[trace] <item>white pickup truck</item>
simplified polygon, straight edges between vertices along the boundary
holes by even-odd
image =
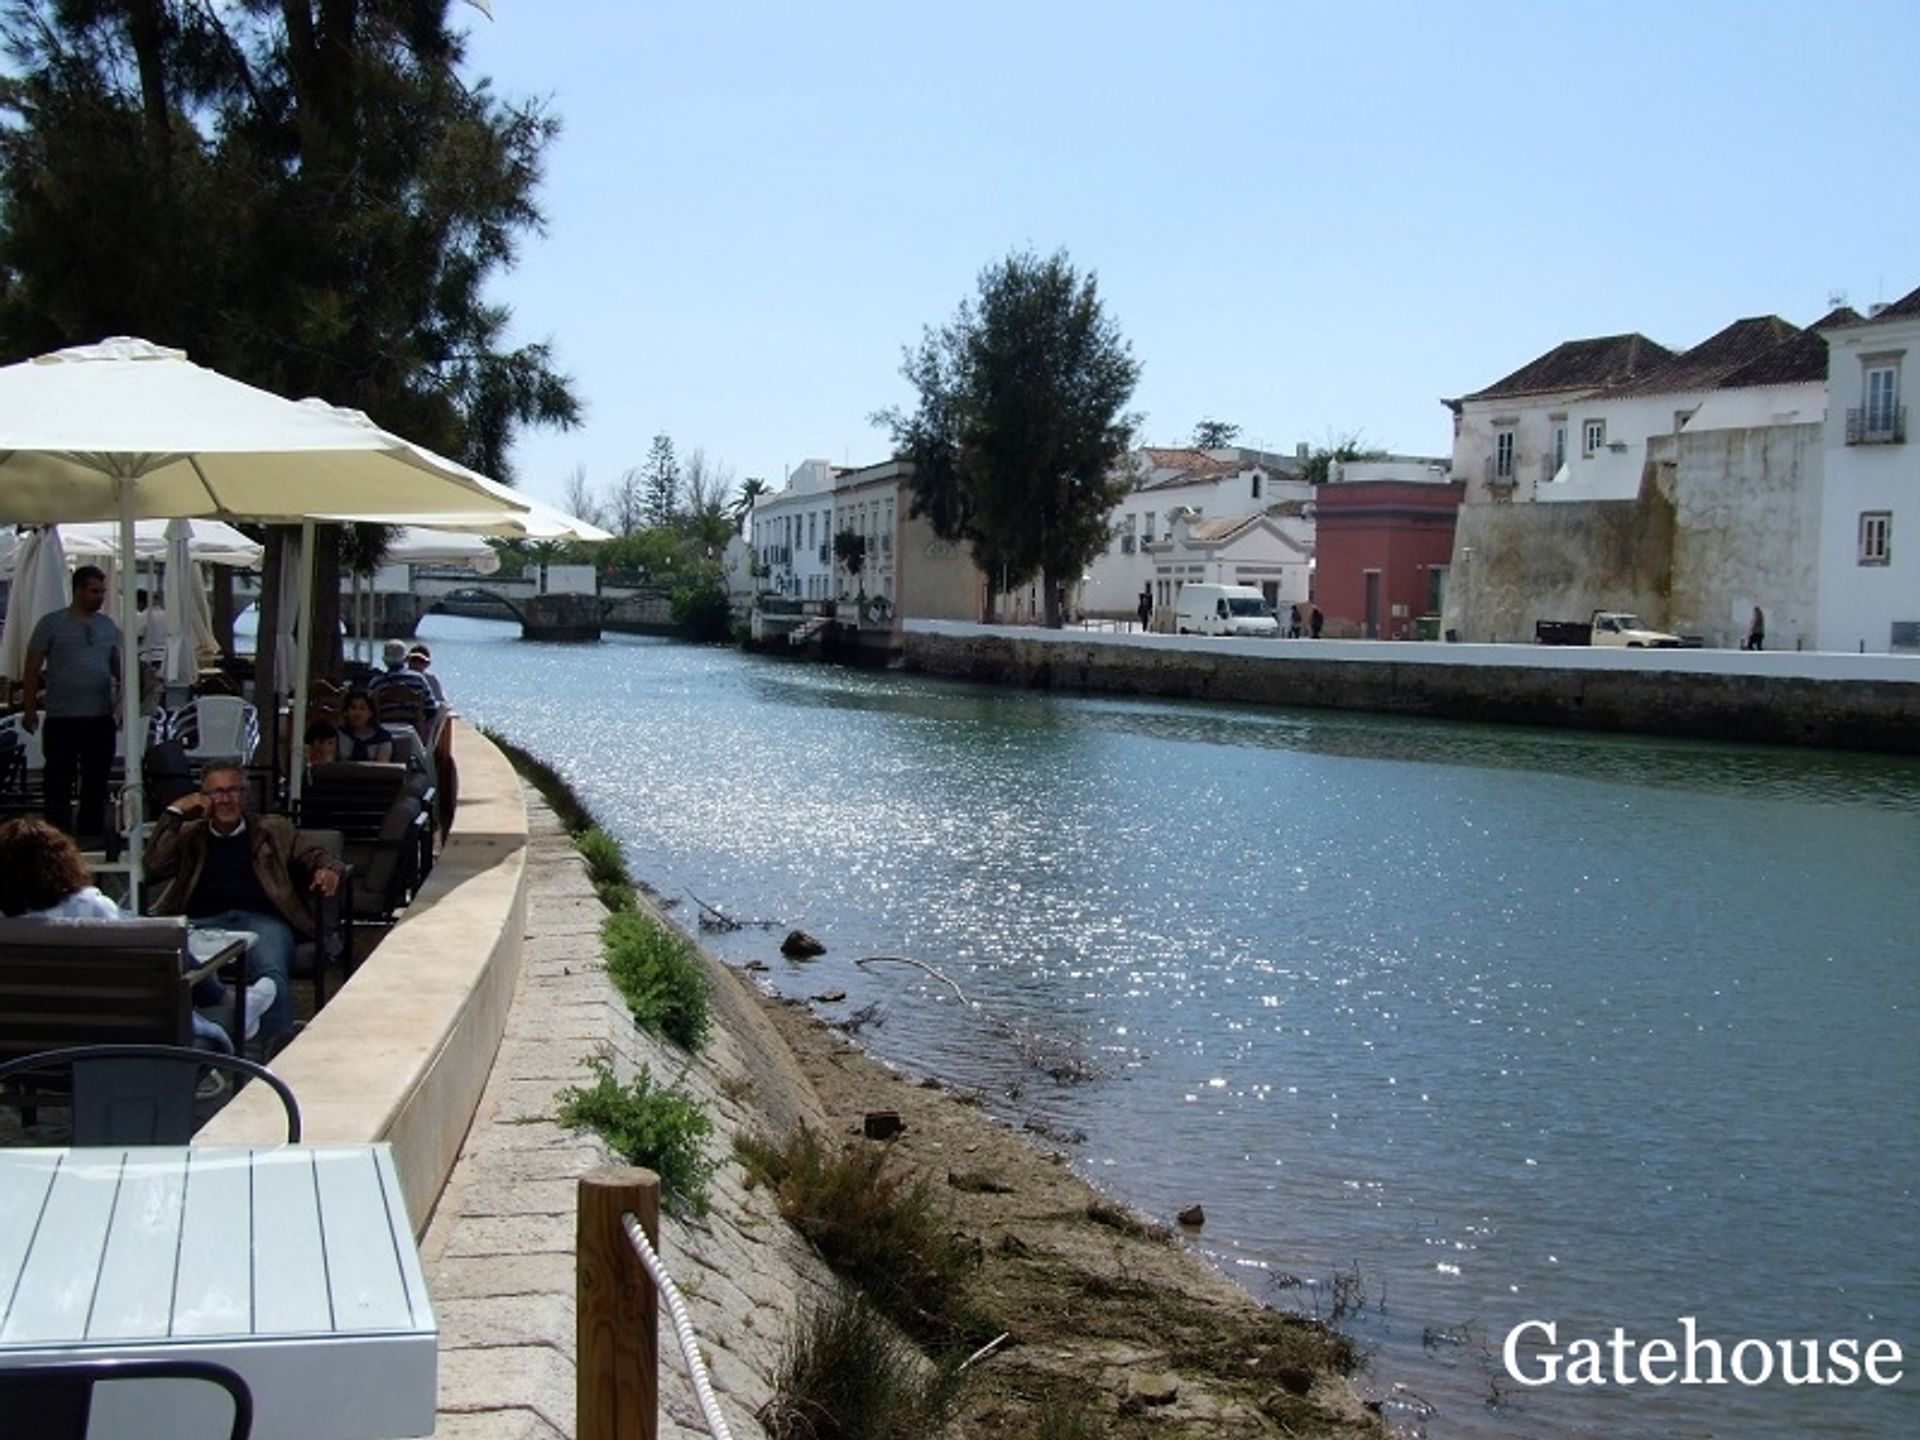
[[[1536,621],[1536,644],[1583,645],[1634,648],[1681,648],[1684,643],[1679,636],[1647,628],[1633,613],[1595,610],[1589,622]]]

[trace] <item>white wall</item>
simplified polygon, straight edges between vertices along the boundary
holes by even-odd
[[[1887,652],[1894,622],[1920,622],[1920,453],[1912,439],[1911,425],[1920,403],[1920,318],[1863,324],[1829,332],[1829,403],[1825,432],[1826,484],[1820,535],[1820,646],[1828,650]],[[1904,444],[1847,444],[1847,412],[1863,405],[1864,360],[1891,355],[1899,356],[1899,404],[1906,410],[1909,437]],[[1860,519],[1864,512],[1890,513],[1890,564],[1860,564]]]
[[[1564,423],[1569,427],[1567,446],[1569,453],[1577,449],[1579,437],[1572,429],[1572,404],[1586,389],[1577,389],[1463,402],[1454,443],[1450,479],[1465,482],[1464,505],[1511,499],[1517,501],[1532,500],[1551,475],[1555,428]],[[1508,428],[1515,430],[1514,485],[1509,489],[1497,489],[1488,483],[1498,431]]]
[[[1163,546],[1172,532],[1177,513],[1190,508],[1206,519],[1254,515],[1284,501],[1304,505],[1313,499],[1310,483],[1260,466],[1246,466],[1234,473],[1204,476],[1133,491],[1113,510],[1110,520],[1115,532],[1106,550],[1091,563],[1080,600],[1086,614],[1101,616],[1131,616],[1136,614],[1139,594],[1155,576],[1156,555],[1142,547],[1150,516],[1155,543]],[[1313,531],[1312,520],[1286,516],[1286,531],[1311,551]],[[1135,542],[1129,551],[1126,541],[1130,535]],[[1259,479],[1257,496],[1253,481]]]

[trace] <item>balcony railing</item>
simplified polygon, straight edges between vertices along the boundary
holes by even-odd
[[[1902,444],[1906,442],[1906,410],[1904,406],[1849,407],[1846,416],[1846,434],[1845,443],[1849,445]]]

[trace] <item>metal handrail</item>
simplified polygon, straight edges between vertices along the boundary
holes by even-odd
[[[704,1360],[699,1351],[690,1316],[676,1286],[649,1242],[639,1220],[630,1211],[622,1214],[622,1223],[628,1239],[668,1308],[675,1334],[709,1433],[716,1440],[732,1440],[731,1432],[721,1412]]]

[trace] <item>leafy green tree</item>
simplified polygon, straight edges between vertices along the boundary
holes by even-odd
[[[671,615],[688,639],[705,643],[723,642],[731,637],[732,613],[724,576],[718,563],[703,557],[677,568],[669,600]]]
[[[1360,433],[1356,431],[1342,437],[1330,437],[1327,443],[1310,451],[1303,472],[1304,478],[1315,485],[1328,482],[1335,463],[1386,458],[1387,452],[1376,448],[1362,447]]]
[[[926,516],[941,538],[968,541],[975,561],[1001,592],[1041,577],[1047,625],[1062,624],[1065,592],[1109,539],[1109,511],[1125,496],[1127,483],[1116,467],[1130,445],[1134,422],[1124,411],[1138,379],[1139,365],[1099,300],[1095,278],[1078,274],[1062,251],[1048,258],[1017,252],[980,274],[976,299],[962,304],[953,320],[906,352],[902,372],[920,395],[915,411],[883,410],[874,419],[890,428],[896,453],[913,461],[913,514]]]
[[[1195,426],[1191,442],[1193,448],[1204,450],[1220,449],[1234,446],[1241,429],[1239,425],[1206,417]]]
[[[671,438],[662,432],[654,437],[640,478],[642,515],[650,526],[669,526],[680,513],[681,475]]]
[[[858,582],[864,568],[867,546],[865,537],[853,531],[845,530],[836,533],[833,538],[833,552],[838,563],[847,572],[848,576]],[[863,583],[860,592],[864,594]]]
[[[541,219],[534,200],[542,154],[558,125],[539,103],[510,104],[460,75],[465,41],[449,24],[450,0],[259,0],[225,6],[183,0],[10,0],[0,21],[10,73],[0,88],[0,360],[121,332],[184,347],[198,361],[286,396],[319,395],[484,471],[508,478],[511,437],[523,424],[574,424],[578,404],[545,345],[507,346],[508,313],[485,290]],[[336,636],[338,550],[321,552],[315,634]]]

